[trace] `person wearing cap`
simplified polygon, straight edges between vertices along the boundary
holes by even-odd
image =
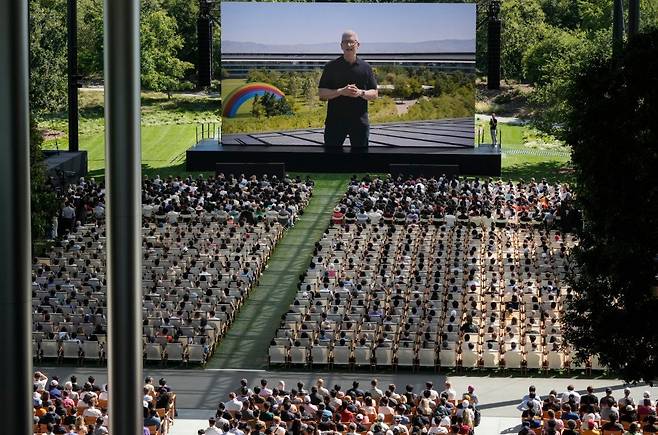
[[[474,408],[479,402],[478,397],[476,393],[475,392],[475,387],[472,385],[468,385],[467,389],[467,393],[464,394],[469,396],[469,402]]]
[[[620,406],[619,408],[620,412],[620,416],[619,418],[620,422],[625,423],[623,422],[629,423],[637,421],[638,417],[634,406],[629,404],[624,407]]]
[[[595,419],[591,418],[589,416],[585,416],[582,418],[581,429],[580,435],[600,435],[600,431],[598,430],[598,426]]]
[[[384,414],[380,413],[376,416],[376,420],[371,427],[370,430],[374,432],[384,432],[388,430],[389,430],[389,426],[385,423],[384,422]]]
[[[330,410],[324,410],[321,415],[320,420],[318,424],[318,430],[323,431],[332,431],[336,429],[336,426],[332,419],[333,416]]]
[[[361,413],[357,413],[355,417],[355,421],[356,429],[358,432],[362,432],[366,431],[370,424],[369,420],[367,416]]]

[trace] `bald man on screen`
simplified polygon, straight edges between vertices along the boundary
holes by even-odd
[[[325,65],[319,84],[319,96],[321,100],[328,101],[327,112],[325,123],[324,142],[327,149],[337,150],[341,148],[348,134],[354,151],[367,150],[369,133],[368,102],[378,98],[377,83],[372,70],[369,64],[357,56],[357,52],[360,46],[358,36],[355,31],[348,30],[343,33],[341,39],[341,47],[343,55],[331,61]]]

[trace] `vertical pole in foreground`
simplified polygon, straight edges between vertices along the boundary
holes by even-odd
[[[640,0],[629,0],[628,7],[628,35],[630,39],[630,37],[639,33],[640,23]]]
[[[108,355],[110,432],[117,435],[134,435],[143,433],[142,384],[142,352],[141,249],[141,156],[140,133],[140,60],[139,37],[139,2],[132,0],[104,0],[105,82],[106,165],[105,174],[107,201],[106,215],[107,225],[107,244],[108,336],[109,351]]]
[[[5,400],[3,411],[7,417],[2,430],[14,434],[32,433],[32,381],[31,326],[31,249],[30,178],[29,139],[28,4],[28,0],[0,0],[0,27],[3,31],[3,36],[0,40],[0,196],[2,203],[0,210],[0,250],[3,254],[0,263],[0,329],[3,333],[3,349],[6,354],[0,360],[0,371],[4,379],[3,396],[12,400]]]
[[[624,28],[623,5],[623,0],[613,0],[613,55],[617,56],[621,53],[623,46]]]
[[[77,64],[77,57],[78,53],[77,44],[77,0],[68,0],[67,5],[67,25],[68,43],[67,52],[68,74],[68,127],[69,151],[76,152],[79,150],[79,131],[78,124],[79,120],[78,105],[78,86],[79,80]]]

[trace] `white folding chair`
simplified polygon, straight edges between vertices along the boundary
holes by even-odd
[[[158,343],[148,343],[145,345],[146,361],[153,361],[162,362],[162,346]]]
[[[311,351],[312,365],[327,365],[329,362],[329,350],[327,346],[316,345],[312,347]]]
[[[290,350],[290,363],[292,364],[307,365],[308,352],[307,348],[302,346],[293,346]]]
[[[452,349],[441,349],[439,353],[439,365],[442,367],[456,367],[456,352]]]
[[[345,366],[350,364],[351,351],[349,346],[334,346],[333,351],[333,365],[338,365]]]
[[[99,343],[96,341],[84,341],[81,346],[82,348],[84,360],[93,360],[100,361],[101,357],[101,353]]]
[[[269,364],[284,364],[284,365],[288,363],[288,351],[286,346],[276,344],[278,345],[271,345],[269,349]]]
[[[388,367],[392,365],[393,353],[393,349],[385,347],[377,347],[375,350],[375,357],[376,365],[382,367]]]
[[[400,347],[397,351],[397,367],[413,367],[415,364],[415,353],[413,347]]]

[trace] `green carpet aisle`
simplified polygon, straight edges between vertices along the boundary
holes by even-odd
[[[332,210],[346,189],[350,176],[341,174],[329,174],[325,175],[310,175],[315,181],[315,189],[311,200],[303,215],[278,244],[269,262],[269,266],[260,278],[259,284],[252,292],[224,339],[205,368],[260,369],[267,367],[267,353],[270,341],[279,325],[281,317],[288,309],[296,293],[299,275],[305,272],[311,257],[315,243],[321,236],[328,224]]]

